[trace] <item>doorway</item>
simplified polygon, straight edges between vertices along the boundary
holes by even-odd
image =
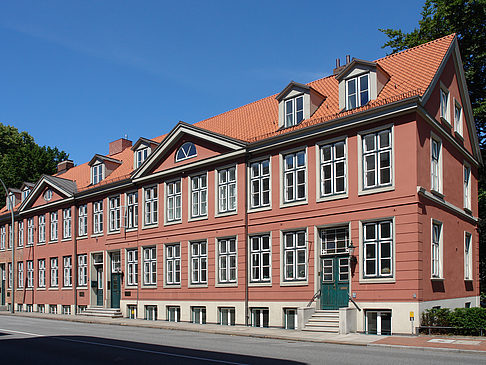
[[[0,305],[4,306],[5,304],[6,283],[6,279],[5,264],[0,264]]]
[[[103,257],[103,253],[94,253],[93,256],[93,264],[94,274],[95,280],[91,281],[92,292],[95,299],[94,300],[96,306],[103,306],[104,304],[103,287],[104,289],[104,280]]]
[[[111,261],[111,276],[110,280],[111,284],[110,290],[111,298],[111,308],[120,308],[121,288],[121,266],[120,251],[110,253]]]

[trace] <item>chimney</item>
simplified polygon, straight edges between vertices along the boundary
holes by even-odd
[[[66,160],[59,163],[58,163],[57,167],[57,171],[58,173],[62,173],[67,171],[71,168],[74,167],[74,162],[71,160]]]
[[[119,139],[109,143],[109,155],[113,155],[121,152],[127,148],[132,146],[132,141],[129,140],[125,138],[121,138]]]
[[[346,65],[350,63],[350,55],[346,55]]]
[[[340,58],[336,58],[336,69],[340,67]]]

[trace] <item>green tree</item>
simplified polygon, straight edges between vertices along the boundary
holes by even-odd
[[[0,178],[3,180],[7,187],[20,188],[23,182],[36,182],[42,174],[54,174],[57,170],[57,164],[62,161],[68,159],[68,154],[63,151],[59,151],[57,147],[41,146],[37,145],[32,137],[25,131],[19,132],[17,128],[0,123]],[[0,199],[0,207],[5,206],[5,199]],[[5,192],[1,192],[0,196],[4,196]]]

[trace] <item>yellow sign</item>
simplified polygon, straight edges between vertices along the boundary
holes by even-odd
[[[412,311],[410,311],[410,317],[414,317],[414,312]]]

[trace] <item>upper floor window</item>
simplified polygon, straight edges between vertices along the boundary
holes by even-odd
[[[270,205],[270,160],[266,159],[258,162],[251,163],[250,180],[250,189],[251,198],[250,200],[251,208],[256,208],[268,206]]]
[[[304,150],[299,152],[287,154],[283,157],[284,161],[284,199],[285,203],[294,201],[303,200],[306,198],[306,154]]]
[[[138,227],[138,192],[133,192],[131,193],[127,193],[126,197],[127,201],[126,222],[126,229],[130,229]]]
[[[231,212],[236,210],[236,167],[230,167],[232,168],[222,169],[218,171],[218,212],[221,213]]]
[[[364,276],[368,278],[393,277],[393,271],[392,267],[393,257],[393,246],[392,221],[388,220],[386,221],[369,223],[363,224],[363,232],[364,254],[363,256]]]
[[[345,193],[346,189],[346,151],[345,140],[333,143],[324,145],[320,147],[320,168],[321,196],[327,196],[329,195]]]
[[[191,177],[191,206],[192,204],[191,216],[192,218],[203,217],[207,215],[207,177],[205,173],[201,175]]]
[[[80,206],[79,206],[78,210],[79,218],[79,233],[78,231],[79,236],[86,236],[87,234],[88,219],[87,214],[87,205],[85,204]]]
[[[39,259],[38,262],[38,287],[41,288],[45,288],[46,286],[46,260],[44,259]]]
[[[143,250],[143,261],[144,265],[143,268],[144,278],[143,285],[156,285],[157,281],[157,272],[156,268],[157,264],[156,255],[156,247],[144,247]]]
[[[51,189],[47,189],[44,193],[44,197],[45,201],[50,201],[52,199],[53,193]]]
[[[433,138],[431,140],[431,190],[438,192],[442,192],[442,165],[441,156],[442,148],[441,141]]]
[[[29,288],[33,288],[34,286],[34,262],[33,260],[29,260],[28,262],[27,260],[27,287]]]
[[[27,188],[23,190],[22,193],[22,201],[24,201],[28,196],[30,192],[30,189]]]
[[[32,245],[34,242],[34,219],[33,217],[29,217],[27,221],[28,224],[27,229],[28,230],[27,235],[27,243],[28,245]]]
[[[465,165],[464,168],[464,182],[463,186],[464,194],[464,208],[470,210],[471,210],[471,181],[470,183],[471,177],[471,170],[469,166]]]
[[[6,237],[6,227],[5,225],[1,227],[0,228],[0,249],[3,250],[5,249]]]
[[[177,150],[175,161],[177,162],[193,157],[197,156],[197,152],[196,147],[192,142],[186,142]]]
[[[24,243],[24,222],[22,221],[21,220],[18,224],[18,247],[23,247]]]
[[[449,122],[449,91],[443,87],[441,87],[440,90],[440,117]]]
[[[78,260],[78,286],[82,287],[86,287],[88,283],[88,271],[87,258],[87,254],[82,254],[77,256]]]
[[[44,243],[45,241],[45,215],[40,215],[38,218],[38,243]]]
[[[167,203],[166,201],[167,206],[166,215],[167,222],[175,222],[181,220],[182,206],[182,202],[181,180],[166,183],[166,197]]]
[[[250,237],[250,260],[251,282],[270,282],[271,254],[270,237],[267,233],[266,235],[262,235],[254,236]]]
[[[304,118],[304,96],[300,95],[291,99],[285,100],[285,127],[290,127],[296,125],[301,122]]]
[[[454,131],[460,135],[462,135],[463,129],[463,125],[462,108],[460,104],[456,101],[455,105],[454,106]]]
[[[10,210],[12,209],[12,205],[14,208],[16,204],[15,194],[14,193],[10,193],[8,194],[7,203],[7,209]]]
[[[472,246],[471,244],[472,240],[472,236],[471,234],[466,232],[465,235],[464,256],[464,279],[467,280],[471,280],[473,279],[472,272]]]
[[[237,279],[237,255],[236,238],[227,238],[217,240],[218,258],[218,283],[235,283]]]
[[[138,168],[147,158],[149,154],[149,149],[150,148],[146,147],[144,148],[143,148],[136,150],[135,154],[136,158],[136,168]]]
[[[177,285],[181,283],[180,276],[181,267],[181,263],[180,244],[171,244],[165,246],[165,250],[166,250],[165,254],[166,274],[166,285]]]
[[[63,239],[67,239],[71,237],[71,209],[69,208],[65,208],[67,209],[63,209]]]
[[[190,245],[190,256],[191,274],[191,284],[207,284],[207,244],[204,240],[203,242],[192,242]]]
[[[387,129],[381,131],[367,134],[362,137],[363,180],[363,185],[364,189],[373,188],[390,185],[392,182],[392,140],[391,129]]]
[[[136,249],[131,249],[126,251],[127,263],[127,285],[130,286],[134,286],[138,285],[138,250]]]
[[[367,104],[370,99],[369,84],[369,74],[365,74],[348,80],[346,80],[346,107],[348,110],[363,106]]]
[[[296,232],[288,232],[284,233],[284,281],[294,281],[305,280],[307,277],[307,250],[306,231],[298,231]]]
[[[72,257],[70,256],[67,256],[63,257],[63,286],[66,287],[71,287],[72,285]]]
[[[101,199],[100,201],[94,202],[93,205],[93,233],[95,234],[99,234],[103,233],[103,202]]]
[[[56,212],[51,212],[50,215],[50,241],[56,241],[58,238],[58,213]]]
[[[158,202],[157,185],[152,187],[146,188],[144,190],[144,218],[145,216],[144,223],[146,225],[152,225],[158,223]]]
[[[93,185],[97,184],[103,180],[104,176],[104,165],[101,163],[97,163],[99,164],[96,164],[91,167],[92,175],[92,183]]]
[[[121,215],[120,200],[120,196],[115,197],[109,198],[109,226],[110,232],[112,232],[120,230],[120,219]]]
[[[432,278],[442,278],[442,223],[433,221],[432,226],[432,234],[431,257],[431,272]]]

